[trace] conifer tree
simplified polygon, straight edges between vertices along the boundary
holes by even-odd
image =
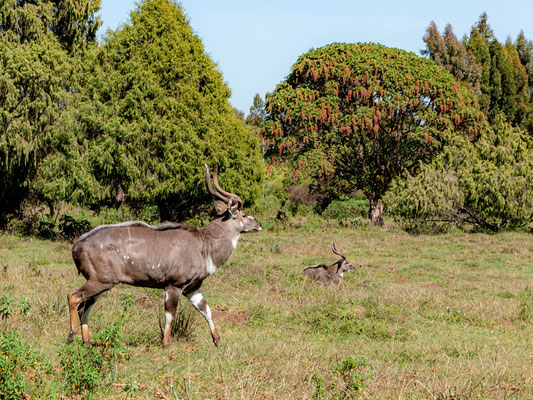
[[[426,49],[421,52],[444,67],[453,74],[455,78],[471,87],[477,95],[481,109],[487,116],[491,123],[502,111],[509,122],[516,126],[520,126],[533,133],[533,104],[531,99],[527,65],[529,58],[528,43],[523,34],[517,38],[516,45],[508,39],[504,45],[497,41],[488,22],[487,14],[483,13],[478,21],[472,28],[469,36],[465,36],[462,42],[458,41],[452,31],[451,24],[445,27],[442,37],[433,21],[429,24],[424,37]]]
[[[33,184],[42,160],[55,150],[50,146],[56,133],[64,138],[71,133],[63,131],[56,125],[71,104],[76,85],[73,73],[78,59],[70,58],[66,47],[73,52],[79,47],[94,41],[94,32],[98,25],[98,20],[93,16],[99,5],[99,1],[91,1],[81,2],[92,6],[77,10],[80,2],[28,1],[7,1],[0,4],[0,184],[3,188],[0,192],[0,225],[4,225],[6,216],[18,212],[21,203],[34,189]],[[74,29],[81,29],[78,40],[72,42],[70,46],[66,46],[68,34],[65,29],[59,29],[63,24]]]
[[[116,195],[121,191],[127,194],[127,201],[133,208],[153,204],[157,205],[162,219],[181,219],[189,216],[201,206],[211,201],[206,191],[203,174],[203,163],[220,167],[225,189],[237,193],[246,201],[252,202],[261,190],[262,166],[257,138],[235,114],[228,100],[230,92],[215,64],[207,55],[200,40],[193,32],[179,4],[168,0],[148,0],[140,3],[137,9],[131,13],[130,21],[111,33],[103,46],[98,49],[83,72],[81,98],[74,117],[77,134],[76,143],[65,143],[58,159],[49,164],[63,166],[60,176],[65,183],[67,197],[94,207],[113,204]],[[83,196],[77,196],[75,187],[67,184],[73,180],[71,163],[77,166],[78,185],[83,185]],[[75,162],[78,155],[74,148],[82,146],[83,159]],[[51,182],[45,177],[42,187],[50,187]]]

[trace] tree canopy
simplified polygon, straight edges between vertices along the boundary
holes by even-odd
[[[424,38],[427,48],[421,52],[452,73],[456,79],[471,87],[477,95],[481,109],[487,116],[492,124],[502,111],[509,122],[514,126],[519,126],[528,130],[533,135],[533,100],[531,84],[533,80],[533,47],[521,31],[514,44],[509,38],[504,45],[496,39],[488,21],[487,13],[483,13],[477,23],[473,25],[469,36],[465,36],[462,41],[457,40],[449,23],[441,36],[435,23],[431,22],[427,29]]]
[[[226,189],[237,193],[247,201],[254,201],[261,188],[261,159],[257,139],[235,115],[228,101],[230,91],[223,82],[221,74],[206,53],[200,40],[193,32],[180,6],[169,0],[143,1],[131,15],[131,20],[116,31],[110,33],[105,43],[89,58],[81,77],[82,91],[78,97],[72,127],[76,132],[72,142],[65,142],[44,168],[42,187],[54,189],[60,181],[65,182],[60,194],[92,207],[112,203],[120,191],[127,194],[128,202],[134,207],[150,204],[158,205],[162,218],[185,218],[208,200],[203,179],[203,163],[220,166],[223,172],[221,179]],[[80,155],[76,148],[80,146],[84,149]],[[55,182],[50,179],[52,174],[56,175]],[[71,165],[79,167],[75,172]]]
[[[76,85],[73,75],[77,61],[69,56],[69,51],[75,51],[93,41],[98,22],[93,13],[98,2],[93,2],[83,10],[75,12],[76,6],[71,2],[61,2],[43,1],[36,2],[22,1],[5,1],[0,7],[0,182],[2,189],[0,193],[0,225],[4,222],[6,215],[18,210],[21,203],[29,194],[42,159],[53,151],[50,142],[58,128],[58,122],[71,103]],[[75,40],[69,40],[66,28],[57,28],[62,24],[81,26],[85,27]],[[56,35],[55,30],[60,30],[62,34]]]
[[[0,116],[2,120],[0,140],[0,183],[6,189],[0,193],[1,216],[16,212],[25,198],[48,204],[52,213],[60,200],[94,208],[115,205],[119,198],[135,209],[156,205],[162,219],[186,218],[212,200],[205,189],[203,163],[220,167],[220,180],[226,190],[238,193],[246,202],[253,202],[262,189],[262,162],[257,137],[235,113],[228,100],[230,93],[217,66],[205,52],[202,43],[192,30],[179,4],[170,0],[148,0],[140,2],[131,14],[130,20],[115,31],[111,31],[100,46],[94,40],[99,21],[95,15],[101,2],[87,0],[77,1],[53,0],[35,2],[23,1],[3,2],[0,8]]]
[[[369,216],[378,224],[381,218],[379,201],[388,189],[393,179],[405,170],[416,173],[421,161],[428,161],[441,149],[453,131],[471,140],[478,137],[485,123],[482,113],[476,108],[474,95],[457,83],[449,73],[431,61],[402,50],[388,48],[379,44],[363,43],[355,44],[335,43],[309,52],[299,57],[288,76],[267,99],[267,119],[264,131],[270,153],[271,163],[288,162],[293,166],[296,175],[303,172],[313,177],[316,187],[333,188],[342,194],[361,189],[370,201]]]

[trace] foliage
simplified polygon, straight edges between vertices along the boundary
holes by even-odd
[[[426,30],[426,34],[423,39],[426,44],[426,48],[420,52],[448,70],[458,81],[468,83],[476,93],[479,93],[479,87],[481,76],[481,66],[477,64],[473,53],[467,49],[464,43],[458,40],[453,32],[450,24],[446,25],[443,35],[441,36],[434,21],[432,21]]]
[[[40,371],[45,373],[49,373],[51,367],[48,361],[39,356],[36,352],[23,344],[20,340],[18,331],[8,330],[0,334],[0,398],[7,400],[17,400],[23,398],[28,384],[28,378],[33,379],[37,379]]]
[[[3,189],[0,193],[0,224],[8,213],[18,210],[22,201],[28,194],[34,177],[41,161],[51,150],[49,144],[64,108],[70,103],[69,78],[71,67],[65,53],[58,42],[50,35],[46,35],[38,42],[30,42],[22,44],[9,40],[7,35],[0,35],[0,63],[2,67],[2,81],[0,87],[0,184]]]
[[[402,219],[407,228],[416,232],[423,231],[447,231],[451,227],[470,227],[495,232],[504,229],[513,229],[526,227],[533,219],[533,142],[520,129],[511,127],[501,115],[493,129],[489,130],[476,144],[471,144],[459,138],[430,164],[422,167],[418,177],[409,176],[397,182],[392,188],[387,200],[388,208],[391,213]]]
[[[358,189],[362,190],[370,202],[370,215],[395,178],[404,170],[416,175],[419,160],[428,161],[438,152],[449,137],[445,132],[453,131],[470,139],[476,139],[484,124],[483,116],[475,107],[473,95],[454,81],[451,75],[428,60],[407,52],[375,44],[349,44],[335,43],[303,54],[292,67],[292,72],[267,99],[267,119],[264,130],[271,164],[288,161],[296,177],[304,171],[312,177],[314,186],[324,189],[334,188],[340,193],[348,194]]]
[[[364,388],[364,382],[368,375],[362,372],[366,364],[365,360],[358,358],[349,357],[338,362],[332,369],[327,386],[324,379],[318,374],[313,374],[312,379],[315,385],[315,391],[313,394],[313,400],[336,400],[349,399],[354,397],[356,393]]]
[[[10,217],[19,217],[23,201],[34,204],[46,203],[52,217],[56,216],[61,202],[84,205],[96,209],[126,204],[138,214],[155,205],[161,219],[187,218],[212,201],[204,188],[203,163],[221,167],[220,180],[225,189],[238,193],[248,203],[254,203],[262,188],[262,164],[257,136],[235,114],[228,101],[230,93],[214,63],[205,52],[199,38],[193,32],[180,6],[171,0],[143,1],[131,15],[131,20],[117,31],[111,32],[102,46],[95,47],[95,34],[100,22],[95,15],[101,1],[82,0],[77,2],[66,1],[18,2],[0,7],[0,63],[3,67],[0,95],[0,184],[4,189],[0,194],[0,225],[4,227]],[[42,229],[51,232],[55,225]]]
[[[366,217],[369,206],[369,202],[365,199],[343,198],[344,199],[332,201],[322,213],[323,218],[336,220],[341,226],[350,226],[354,227],[364,225],[367,221]]]
[[[102,379],[101,373],[103,366],[103,360],[102,356],[97,348],[80,344],[64,345],[59,353],[60,357],[60,363],[63,369],[65,380],[70,390],[75,393],[85,394],[93,392],[98,386]]]
[[[264,139],[261,134],[264,122],[266,118],[266,114],[265,103],[262,97],[258,93],[254,97],[252,106],[250,108],[248,116],[246,118],[246,125],[260,138],[261,154],[264,155],[266,150],[266,144]]]
[[[59,353],[60,361],[68,388],[73,393],[83,394],[85,398],[90,398],[94,393],[98,386],[102,384],[116,363],[129,360],[131,353],[124,343],[122,335],[122,329],[131,309],[132,303],[132,299],[131,294],[123,296],[122,301],[123,309],[116,320],[107,327],[94,335],[92,339],[92,346],[88,346],[78,343],[63,346]]]
[[[92,226],[88,220],[84,219],[77,219],[67,214],[62,214],[59,220],[59,226],[58,226],[61,237],[68,240],[72,240],[91,230]]]
[[[96,41],[96,30],[100,23],[94,13],[99,9],[100,1],[83,0],[78,2],[45,0],[37,2],[3,2],[0,8],[0,63],[2,67],[2,77],[0,83],[0,185],[4,189],[0,193],[0,225],[5,225],[7,215],[18,211],[22,201],[35,191],[40,198],[40,189],[34,186],[34,180],[43,159],[55,151],[55,143],[67,140],[72,133],[65,129],[64,115],[71,105],[74,92],[78,92],[73,72],[80,59],[69,57]]]
[[[119,192],[125,193],[125,203],[135,208],[142,208],[146,205],[156,205],[162,219],[185,219],[212,200],[205,189],[203,163],[221,167],[220,181],[226,190],[238,193],[248,203],[253,202],[260,192],[262,177],[261,160],[257,138],[234,113],[228,101],[230,91],[223,82],[221,74],[205,52],[200,40],[193,32],[179,4],[166,0],[150,0],[140,3],[128,22],[115,31],[110,32],[104,45],[89,57],[81,78],[84,90],[80,95],[79,103],[72,128],[76,131],[76,140],[59,145],[57,156],[43,170],[43,184],[47,189],[64,181],[66,198],[93,207],[116,204]],[[80,155],[75,151],[80,143],[83,147]],[[79,180],[75,187],[70,183]]]
[[[533,70],[531,60],[533,53],[533,47],[521,31],[514,44],[509,38],[504,45],[497,41],[488,23],[487,13],[483,13],[476,24],[472,28],[469,36],[465,36],[461,43],[453,33],[451,25],[447,24],[441,37],[435,23],[431,22],[427,29],[424,38],[427,48],[421,52],[441,65],[453,74],[456,79],[463,82],[474,90],[477,95],[482,110],[488,117],[491,123],[495,121],[500,112],[504,113],[508,121],[514,126],[519,126],[528,130],[533,134],[533,100],[531,88]]]
[[[53,34],[58,40],[60,44],[70,52],[75,52],[89,44],[96,42],[96,32],[101,23],[99,18],[96,14],[100,7],[100,0],[78,0],[74,2],[66,0],[45,0],[36,2],[26,1],[11,1],[3,1],[0,7],[0,32],[14,42],[22,44],[39,41],[48,34]]]

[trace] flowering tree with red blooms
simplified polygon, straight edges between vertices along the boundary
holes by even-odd
[[[396,177],[405,171],[415,175],[421,163],[429,161],[442,149],[452,135],[460,134],[471,140],[476,140],[486,125],[485,117],[476,105],[473,93],[456,82],[452,75],[432,61],[408,52],[375,44],[351,44],[335,43],[303,54],[293,66],[290,74],[267,98],[267,116],[264,131],[270,163],[284,162],[292,166],[296,177],[303,171],[312,178],[316,189],[333,189],[340,193],[349,193],[360,189],[370,201],[369,217],[375,224],[382,224],[382,207],[380,200]]]

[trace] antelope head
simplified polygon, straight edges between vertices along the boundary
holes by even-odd
[[[338,251],[335,247],[335,245],[333,241],[332,243],[332,250],[333,252],[341,257],[334,265],[337,264],[337,273],[342,276],[344,272],[352,272],[355,270],[355,266],[348,262],[344,254]]]
[[[241,199],[238,195],[230,193],[222,189],[218,182],[218,167],[216,167],[213,176],[213,182],[216,190],[214,190],[211,184],[209,169],[206,163],[205,166],[205,173],[206,185],[209,193],[215,197],[215,209],[218,218],[225,222],[229,222],[238,234],[245,232],[256,231],[262,230],[260,223],[253,217],[247,214],[243,208],[243,203]]]

